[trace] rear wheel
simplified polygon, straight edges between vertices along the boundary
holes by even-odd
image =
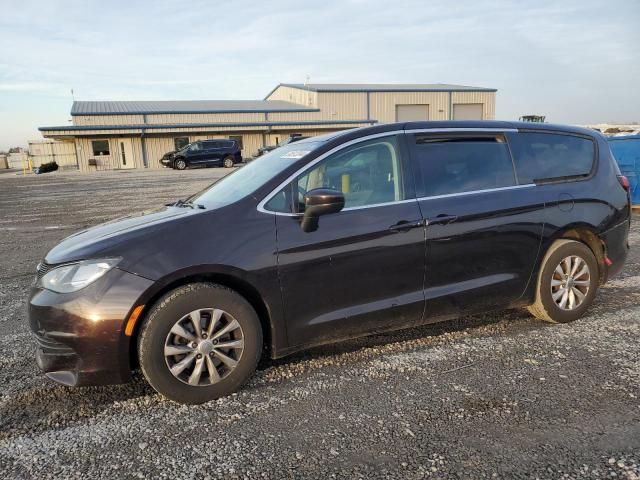
[[[177,159],[174,164],[176,169],[181,170],[183,170],[187,168],[187,164],[185,160],[181,158],[179,159]]]
[[[225,168],[231,168],[234,166],[235,162],[233,157],[229,156],[225,158],[223,163]]]
[[[531,313],[538,318],[547,321],[557,323],[566,323],[582,317],[593,301],[598,287],[599,271],[597,261],[591,249],[581,242],[570,240],[559,240],[552,245],[545,256],[538,278],[535,303],[528,308]]]
[[[180,287],[168,293],[155,304],[142,327],[138,344],[138,353],[143,374],[155,390],[170,399],[181,403],[198,404],[230,394],[243,385],[255,370],[262,351],[262,331],[257,315],[249,303],[234,291],[212,283],[198,283]]]

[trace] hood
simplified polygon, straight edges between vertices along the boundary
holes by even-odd
[[[173,156],[178,152],[176,151],[171,151],[166,153],[165,153],[162,158],[169,158]]]
[[[125,242],[137,239],[143,236],[154,234],[166,227],[168,223],[203,211],[188,208],[164,207],[165,208],[150,211],[142,212],[117,219],[76,233],[66,238],[47,253],[44,261],[49,264],[58,264],[99,257],[101,252],[108,249],[113,253],[113,248]]]

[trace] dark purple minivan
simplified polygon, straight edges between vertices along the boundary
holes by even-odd
[[[612,158],[606,139],[596,131],[563,126],[501,122],[417,122],[373,126],[302,140],[277,149],[230,174],[205,191],[145,215],[132,216],[72,235],[53,248],[39,265],[29,304],[29,320],[38,342],[37,363],[49,378],[67,385],[90,385],[127,382],[138,365],[154,389],[177,402],[200,403],[234,392],[250,377],[262,355],[276,358],[316,345],[497,309],[525,307],[540,320],[565,323],[585,315],[600,285],[622,269],[629,247],[630,206],[628,184]]]

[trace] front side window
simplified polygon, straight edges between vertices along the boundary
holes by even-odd
[[[92,147],[93,155],[96,156],[106,155],[110,155],[109,142],[108,140],[94,140],[90,143],[92,143]]]
[[[202,150],[201,144],[198,142],[191,144],[190,148],[189,146],[189,151],[194,152],[196,152]]]
[[[416,135],[414,141],[410,142],[413,163],[417,166],[417,193],[419,197],[427,197],[507,187],[515,185],[514,171],[507,144],[503,136],[479,136],[441,137],[429,135]]]
[[[286,187],[272,198],[265,207],[269,210],[290,213],[302,213],[305,207],[303,198],[307,192],[319,188],[329,188],[343,192],[345,199],[345,208],[360,207],[397,201],[405,199],[405,194],[401,161],[396,136],[389,136],[366,141],[349,146],[329,156],[298,177],[292,184]],[[288,144],[289,148],[293,147],[296,143]]]
[[[207,208],[216,208],[233,203],[253,193],[287,168],[319,147],[322,142],[306,142],[302,144],[293,144],[278,149],[259,157],[231,174],[227,175],[207,189],[189,198],[193,203],[201,204]]]
[[[537,182],[535,181],[571,177],[588,176],[592,170],[595,156],[595,149],[594,142],[588,138],[563,134],[545,133],[522,132],[510,134],[509,140],[518,176],[519,183],[523,184]]]

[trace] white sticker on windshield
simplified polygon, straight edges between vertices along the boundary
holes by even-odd
[[[288,158],[297,159],[301,158],[310,152],[308,151],[299,150],[297,151],[290,151],[280,157],[283,158]]]

